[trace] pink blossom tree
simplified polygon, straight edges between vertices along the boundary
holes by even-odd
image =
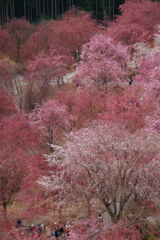
[[[72,64],[77,61],[76,54],[77,50],[79,54],[80,53],[82,45],[90,41],[90,38],[94,35],[95,35],[98,30],[97,26],[96,25],[96,21],[92,18],[92,14],[75,8],[73,6],[73,8],[66,12],[59,21],[55,21],[54,23],[53,30],[51,33],[51,40],[52,42],[51,49],[55,49],[59,51],[62,54],[64,54],[70,58],[70,63]]]
[[[91,89],[85,88],[83,89],[79,88],[76,93],[76,95],[74,98],[73,114],[75,117],[75,128],[77,129],[88,126],[94,120],[99,116],[99,114],[105,110],[106,99],[104,98],[103,94],[101,94],[96,87],[92,87]]]
[[[160,32],[159,32],[155,35],[154,40],[154,47],[150,48],[147,44],[145,47],[145,51],[143,51],[143,58],[142,55],[142,49],[139,44],[138,47],[139,47],[134,55],[137,60],[139,55],[140,57],[138,67],[139,68],[138,73],[135,78],[135,82],[136,80],[142,86],[143,90],[142,99],[146,99],[144,100],[149,103],[147,104],[150,106],[152,101],[152,111],[148,111],[148,113],[146,117],[146,122],[149,130],[156,130],[159,132],[160,125],[159,118],[160,98],[160,79],[159,75],[160,67],[159,61],[160,55]]]
[[[29,61],[29,63],[27,67],[28,73],[33,79],[36,78],[40,81],[48,81],[50,82],[52,78],[60,77],[63,71],[63,67],[65,67],[65,64],[63,64],[63,56],[54,56],[54,53],[50,54],[51,55],[46,55],[43,53],[39,54],[41,55],[36,56],[34,60],[33,61]]]
[[[17,64],[9,60],[1,60],[0,63],[0,85],[3,89],[6,93],[7,92],[10,97],[14,96],[14,98],[15,102],[21,111],[23,111],[24,97],[24,84],[22,76],[18,73]]]
[[[69,67],[73,65],[75,58],[76,50],[80,52],[82,45],[88,42],[92,36],[96,33],[98,29],[96,25],[96,21],[92,17],[91,13],[88,13],[72,7],[72,9],[63,14],[61,19],[54,21],[53,20],[49,21],[43,21],[37,26],[36,30],[32,36],[28,39],[27,46],[29,49],[27,56],[32,58],[40,53],[44,52],[45,54],[49,54],[53,51],[58,53],[60,55],[65,55],[65,62]]]
[[[42,104],[42,106],[39,105],[38,104],[30,115],[30,120],[32,124],[37,126],[40,131],[41,135],[42,139],[43,137],[44,142],[50,145],[50,149],[52,152],[54,148],[52,145],[56,144],[60,144],[63,142],[63,138],[67,132],[68,132],[72,129],[71,128],[73,117],[69,114],[65,105],[61,105],[58,101],[54,100],[49,100]]]
[[[54,55],[53,53],[49,55],[46,55],[43,53],[37,56],[36,56],[34,60],[28,62],[27,71],[24,77],[25,77],[25,102],[27,103],[26,110],[26,111],[31,112],[33,109],[36,103],[41,104],[42,104],[42,102],[46,100],[46,99],[49,94],[51,88],[52,88],[51,84],[55,85],[59,83],[59,78],[62,78],[63,74],[64,74],[66,69],[66,65],[64,63],[64,57],[59,55]]]
[[[9,33],[8,37],[10,38],[8,40],[12,42],[13,46],[14,46],[12,50],[11,48],[11,54],[13,50],[12,58],[14,61],[18,63],[23,61],[24,59],[24,48],[27,40],[31,34],[32,26],[28,21],[24,18],[19,19],[13,18],[5,26]]]
[[[99,113],[97,117],[106,121],[111,123],[120,124],[129,131],[133,133],[134,132],[136,132],[140,130],[146,126],[146,117],[151,114],[153,113],[153,109],[155,108],[155,104],[154,99],[148,99],[146,95],[145,99],[143,95],[144,91],[143,85],[137,82],[130,85],[126,85],[122,87],[124,88],[118,88],[114,91],[109,92],[105,97],[105,107],[103,111]]]
[[[9,33],[8,29],[2,29],[2,27],[0,27],[0,55],[1,57],[8,56],[6,57],[10,56],[11,58],[13,57],[14,45],[10,38],[9,37]]]
[[[135,225],[131,226],[128,222],[124,222],[120,221],[119,223],[115,224],[106,221],[102,221],[104,222],[99,224],[96,218],[91,218],[83,221],[75,222],[74,224],[76,227],[76,229],[72,228],[69,235],[69,239],[80,240],[94,238],[94,239],[107,240],[134,240],[141,240],[141,235],[139,229],[134,226]]]
[[[14,89],[15,85],[14,84],[14,80],[16,76],[16,72],[14,63],[8,60],[1,60],[0,63],[0,86],[5,90],[3,91],[7,91],[10,96],[12,96],[16,93],[14,93]]]
[[[55,94],[55,97],[62,105],[65,104],[67,108],[67,111],[74,116],[74,123],[73,128],[75,129],[79,129],[85,126],[86,126],[90,125],[91,121],[95,120],[98,116],[104,109],[105,111],[105,104],[106,100],[101,92],[100,93],[96,87],[93,87],[90,89],[73,88],[72,90],[66,91],[57,90]]]
[[[138,42],[147,42],[151,43],[153,40],[153,35],[156,31],[156,27],[159,23],[160,19],[160,6],[159,2],[146,1],[142,0],[143,1],[126,1],[125,4],[121,5],[120,7],[121,15],[116,17],[115,21],[112,23],[108,30],[109,36],[110,36],[118,42],[128,45],[134,44]]]
[[[71,202],[76,204],[77,199],[84,199],[89,198],[92,206],[94,207],[96,203],[101,202],[105,207],[113,222],[118,222],[123,216],[127,204],[133,196],[135,192],[144,192],[140,189],[144,186],[144,182],[149,184],[149,179],[154,178],[153,171],[154,173],[153,166],[159,170],[158,149],[150,139],[145,139],[144,135],[139,134],[139,135],[134,134],[132,135],[119,125],[116,126],[97,122],[90,127],[82,129],[70,135],[70,141],[68,141],[64,149],[58,147],[54,154],[48,156],[48,163],[57,170],[53,171],[53,175],[41,177],[39,184],[41,185],[53,194],[59,194],[59,202]],[[160,193],[158,189],[154,192],[155,187],[149,191],[152,191],[152,201],[156,200],[156,204],[159,205],[158,197]],[[142,197],[146,199],[149,195],[141,194]],[[149,185],[148,190],[150,189]]]
[[[82,50],[80,66],[77,69],[78,73],[78,77],[82,82],[91,83],[95,84],[99,89],[105,89],[108,83],[111,82],[121,82],[126,81],[127,77],[126,75],[126,71],[127,63],[129,59],[129,55],[127,51],[127,47],[122,46],[120,43],[116,44],[114,42],[111,38],[106,37],[105,35],[100,34],[91,38],[91,40],[88,44],[84,45],[83,44]]]
[[[1,119],[0,126],[0,160],[1,158],[0,165],[0,205],[3,206],[4,212],[6,214],[7,206],[13,196],[19,192],[23,184],[24,179],[28,174],[32,168],[30,169],[31,165],[33,166],[32,162],[37,163],[40,158],[40,152],[41,154],[40,145],[40,141],[37,132],[36,128],[30,125],[28,120],[24,116],[18,115],[9,116]],[[36,170],[38,173],[38,166]]]
[[[9,94],[0,87],[0,119],[6,116],[12,115],[16,113],[17,111],[16,107],[14,103],[14,98],[12,98],[9,96],[7,95]]]
[[[48,54],[50,51],[50,44],[51,46],[50,36],[53,29],[53,20],[47,21],[43,20],[34,28],[34,32],[33,33],[27,41],[26,46],[27,51],[25,52],[27,60],[28,59],[33,60],[35,56],[40,54],[43,52],[44,54]]]

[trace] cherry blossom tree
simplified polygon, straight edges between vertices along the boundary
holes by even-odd
[[[76,229],[72,228],[69,235],[69,239],[80,240],[94,238],[94,239],[107,240],[134,240],[141,240],[141,235],[139,229],[134,226],[128,226],[131,225],[127,222],[120,222],[116,224],[113,224],[104,220],[103,223],[98,223],[97,219],[96,218],[93,218],[82,221],[76,222],[74,224],[76,227]]]
[[[51,43],[50,38],[51,33],[53,30],[53,20],[48,21],[42,20],[34,30],[34,32],[27,41],[26,46],[27,50],[25,54],[27,59],[33,60],[35,56],[42,53],[47,54],[50,52]]]
[[[0,103],[1,101],[0,108],[0,115],[6,115],[17,112],[16,111],[16,107],[15,106],[16,100],[14,96],[15,96],[14,80],[16,77],[16,72],[14,67],[14,63],[8,60],[1,60],[0,63]]]
[[[46,55],[43,53],[37,56],[36,56],[34,60],[30,61],[29,61],[26,74],[24,75],[25,79],[24,81],[25,83],[25,100],[28,106],[26,107],[26,111],[31,112],[33,109],[36,103],[42,104],[43,101],[45,101],[49,93],[51,88],[51,84],[57,85],[59,83],[59,79],[62,78],[63,75],[66,69],[66,65],[64,63],[64,58],[63,56],[51,54],[52,55]]]
[[[32,161],[37,162],[39,156],[40,150],[40,142],[38,137],[37,130],[30,125],[28,121],[24,116],[18,115],[14,115],[1,119],[0,126],[0,137],[1,135],[0,142],[0,160],[1,158],[0,165],[0,203],[3,208],[6,214],[7,206],[11,199],[20,189],[23,184],[23,180],[28,173],[31,166]],[[38,167],[37,170],[38,173]]]
[[[14,63],[8,60],[1,60],[0,63],[0,85],[4,90],[8,92],[10,96],[14,95],[14,80],[16,77],[16,73]]]
[[[32,36],[28,39],[27,44],[27,49],[29,49],[28,53],[26,52],[27,56],[32,58],[40,53],[50,54],[52,51],[56,52],[60,55],[66,56],[65,62],[69,67],[74,63],[76,51],[80,52],[81,48],[83,44],[89,42],[90,38],[94,35],[97,30],[96,23],[92,18],[91,14],[84,11],[81,11],[75,8],[73,8],[66,12],[62,17],[62,18],[55,21],[51,20],[52,21],[42,21],[37,27],[35,31]]]
[[[94,207],[97,202],[101,202],[103,203],[113,222],[118,222],[123,216],[127,204],[133,196],[135,192],[145,192],[143,186],[149,184],[149,179],[154,178],[153,172],[154,174],[153,166],[159,171],[159,165],[158,154],[159,150],[157,146],[155,146],[153,141],[140,134],[138,135],[134,134],[132,135],[119,125],[114,126],[103,122],[101,123],[96,123],[90,127],[71,134],[71,140],[67,142],[65,148],[58,147],[54,154],[48,156],[49,165],[53,167],[57,170],[52,172],[47,176],[41,177],[39,184],[43,186],[54,195],[58,193],[60,198],[59,202],[71,202],[76,204],[77,199],[83,199],[83,202],[87,196]],[[148,191],[151,191],[152,199],[158,206],[160,203],[158,199],[160,193],[157,188],[150,188],[151,185],[148,185]],[[147,199],[148,194],[141,194],[141,197]]]
[[[52,78],[60,77],[63,71],[63,67],[65,67],[65,64],[63,64],[63,55],[61,56],[54,56],[54,53],[50,55],[46,55],[43,53],[39,55],[35,57],[36,58],[32,61],[29,61],[29,63],[27,67],[28,72],[29,72],[31,77],[33,78],[37,78],[42,81],[51,81]]]
[[[74,59],[75,61],[76,59],[75,57],[76,51],[80,52],[82,45],[88,42],[89,42],[90,38],[97,32],[98,28],[96,27],[96,23],[91,14],[84,11],[82,11],[73,7],[72,9],[68,11],[63,15],[61,20],[57,21],[54,22],[54,27],[52,33],[51,32],[52,48],[54,49],[56,48],[61,54],[65,54],[64,53],[72,58],[72,64]]]
[[[149,111],[146,120],[147,125],[149,130],[157,130],[159,133],[160,121],[159,123],[160,93],[160,79],[159,75],[160,67],[159,61],[160,51],[160,32],[158,32],[154,37],[154,47],[151,48],[149,45],[142,46],[139,44],[135,46],[136,51],[133,56],[136,61],[138,62],[137,67],[139,68],[138,73],[135,77],[135,81],[139,82],[143,89],[142,99],[143,98],[146,102],[147,100],[149,107],[153,102],[152,107],[152,111]],[[139,57],[139,63],[138,60],[138,55]]]
[[[86,126],[90,125],[91,121],[95,120],[99,115],[101,113],[105,110],[106,99],[105,99],[103,94],[95,87],[85,89],[81,88],[77,88],[73,87],[71,90],[67,91],[63,91],[59,89],[55,93],[55,99],[59,101],[61,104],[65,104],[69,113],[74,116],[73,128],[75,129],[79,129]]]
[[[6,29],[2,29],[2,27],[0,27],[0,56],[4,57],[5,56],[9,56],[13,57],[13,53],[14,45],[10,39],[9,38],[9,31]]]
[[[14,55],[13,55],[15,62],[19,63],[20,61],[22,62],[24,55],[24,49],[25,43],[28,37],[30,36],[32,27],[30,23],[25,19],[24,18],[20,19],[13,18],[15,19],[11,19],[6,25],[6,29],[8,29],[9,33],[9,37],[12,42],[13,42],[14,46]]]
[[[142,1],[135,2],[137,1],[126,1],[125,4],[121,5],[120,8],[121,15],[117,16],[116,20],[112,23],[108,30],[109,36],[110,36],[118,42],[128,45],[134,44],[138,42],[149,42],[151,43],[153,39],[153,35],[156,31],[156,27],[159,23],[160,19],[160,6],[159,2],[147,1],[142,0]]]
[[[7,92],[9,96],[15,96],[15,101],[17,104],[20,110],[23,111],[24,93],[24,88],[23,84],[24,84],[22,76],[18,73],[17,66],[18,65],[9,60],[1,60],[0,63],[0,86]]]
[[[103,94],[100,93],[96,87],[92,87],[91,89],[83,89],[79,88],[76,92],[76,94],[74,97],[74,104],[72,108],[72,113],[75,118],[75,123],[74,127],[77,129],[88,126],[94,120],[99,116],[99,114],[105,110],[106,102],[104,97]]]
[[[143,86],[139,83],[137,82],[130,85],[128,84],[120,87],[113,91],[113,88],[105,97],[105,107],[103,111],[99,113],[97,117],[111,123],[120,124],[129,131],[133,133],[138,131],[142,129],[142,128],[146,126],[146,117],[151,114],[153,113],[153,109],[155,109],[155,104],[154,99],[149,99],[149,101],[146,95],[146,97],[142,96],[144,92]]]
[[[53,99],[54,100],[49,100],[45,102],[45,103],[41,105],[43,106],[37,105],[33,111],[34,112],[30,114],[30,120],[32,124],[37,126],[40,131],[42,137],[44,141],[44,143],[50,144],[50,150],[53,151],[55,147],[52,147],[52,144],[60,144],[63,142],[63,138],[67,132],[69,132],[71,129],[73,118],[68,112],[66,106],[64,105],[59,104],[59,102]]]
[[[120,43],[116,44],[114,42],[111,38],[106,37],[105,35],[100,34],[91,38],[90,42],[83,46],[82,50],[80,66],[77,68],[78,74],[78,79],[79,79],[84,82],[89,83],[93,83],[100,89],[105,89],[108,83],[111,82],[121,82],[126,81],[127,77],[126,75],[126,71],[127,63],[129,59],[129,55],[127,51],[127,47],[122,46]]]
[[[8,116],[16,113],[17,111],[16,107],[14,103],[14,98],[12,98],[9,96],[8,95],[6,91],[4,91],[1,87],[0,90],[0,119],[5,116]]]

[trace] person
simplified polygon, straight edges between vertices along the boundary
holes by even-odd
[[[54,224],[54,228],[57,229],[57,225],[58,226],[56,221]]]
[[[24,228],[23,227],[19,227],[18,230],[18,231],[20,235],[20,236],[24,236]]]
[[[66,225],[65,225],[68,230],[70,227],[70,223],[68,222],[67,221]]]
[[[18,219],[15,225],[16,228],[18,228],[22,226],[22,223],[20,219]]]
[[[39,237],[38,233],[36,231],[34,234],[34,239],[38,239]]]
[[[55,238],[58,238],[59,236],[59,231],[57,230],[55,230]]]
[[[64,232],[64,229],[62,225],[61,224],[59,231],[59,235],[62,236]]]
[[[33,224],[29,227],[29,231],[33,234],[34,234],[35,228]]]
[[[17,222],[17,224],[21,225],[21,223],[22,223],[20,219],[18,219]]]
[[[78,63],[80,60],[80,51],[78,50],[77,49],[74,53],[74,61]]]
[[[40,223],[39,225],[38,223],[37,230],[36,229],[37,233],[41,233],[43,231]]]
[[[70,223],[68,221],[65,226],[67,236],[68,234],[69,236],[70,228]]]
[[[45,225],[43,222],[40,226],[41,226],[42,230],[43,231],[44,231],[46,226]]]
[[[99,214],[98,218],[98,222],[101,223],[103,222],[103,219],[101,214]]]
[[[46,236],[49,237],[51,236],[51,229],[50,225],[47,225],[45,229],[46,231]]]

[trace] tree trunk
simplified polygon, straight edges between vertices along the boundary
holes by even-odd
[[[1,10],[1,23],[3,26],[3,1],[2,3],[1,7],[2,5]]]
[[[47,13],[48,19],[50,17],[49,10],[49,5],[48,0],[47,1]]]
[[[45,1],[43,0],[43,13],[45,16]]]
[[[13,19],[15,16],[15,5],[14,0],[13,1]]]
[[[8,200],[2,202],[3,212],[3,216],[5,220],[7,217],[7,205],[9,202],[11,198],[11,194],[8,199]]]
[[[124,208],[130,197],[130,193],[129,196],[128,195],[125,199],[122,195],[119,201],[118,198],[114,197],[110,203],[104,199],[102,201],[105,206],[107,211],[110,216],[113,223],[117,223],[121,218],[122,220],[122,216],[123,214]]]
[[[26,18],[26,5],[25,0],[24,1],[24,15]]]
[[[55,20],[57,16],[57,4],[56,0],[55,1]]]
[[[109,0],[109,21],[111,21],[111,0]]]
[[[98,20],[98,0],[96,0],[96,17]]]
[[[105,22],[105,7],[104,0],[103,1],[103,19]]]
[[[5,202],[3,202],[3,209],[6,213],[7,211],[7,203]]]
[[[3,216],[5,220],[7,217],[7,203],[5,202],[2,203],[3,209]]]
[[[38,2],[37,2],[35,7],[36,15],[36,20],[38,20]]]
[[[115,7],[114,0],[113,1],[113,22],[114,20],[114,15]]]
[[[6,24],[9,20],[8,9],[8,4],[7,2],[6,9]]]
[[[32,7],[30,10],[30,21],[32,24],[33,19],[32,18]]]
[[[53,0],[51,0],[51,17],[53,20]]]
[[[41,4],[40,0],[39,1],[39,18],[41,18]]]
[[[62,11],[62,15],[64,12],[64,7],[63,0],[61,2]]]

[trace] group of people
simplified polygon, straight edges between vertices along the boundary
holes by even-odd
[[[54,236],[56,238],[67,238],[65,237],[69,236],[70,227],[70,223],[69,222],[65,223],[59,222],[61,223],[54,223],[54,226],[52,227],[49,225],[46,226],[46,233],[48,237],[50,236]],[[54,229],[54,231],[51,230]]]
[[[69,222],[65,223],[59,222],[61,223],[55,223],[51,225],[52,224],[39,224],[36,226],[33,224],[32,224],[27,228],[26,228],[22,225],[22,221],[19,219],[18,219],[15,225],[15,226],[19,232],[21,236],[28,234],[32,235],[33,239],[39,239],[40,236],[44,235],[49,238],[50,237],[54,237],[58,239],[61,238],[65,238],[68,236],[69,236],[70,227],[70,223]]]
[[[21,236],[28,234],[32,236],[32,239],[38,239],[42,236],[44,236],[47,238],[53,237],[58,239],[67,238],[69,235],[71,229],[76,227],[74,223],[72,224],[69,222],[64,223],[62,222],[58,222],[60,223],[55,222],[54,224],[45,224],[43,223],[36,226],[33,224],[32,224],[27,228],[26,228],[22,225],[22,221],[19,219],[18,219],[15,225]],[[98,223],[100,226],[102,222],[103,224],[103,218],[101,214],[99,214],[98,217]]]

